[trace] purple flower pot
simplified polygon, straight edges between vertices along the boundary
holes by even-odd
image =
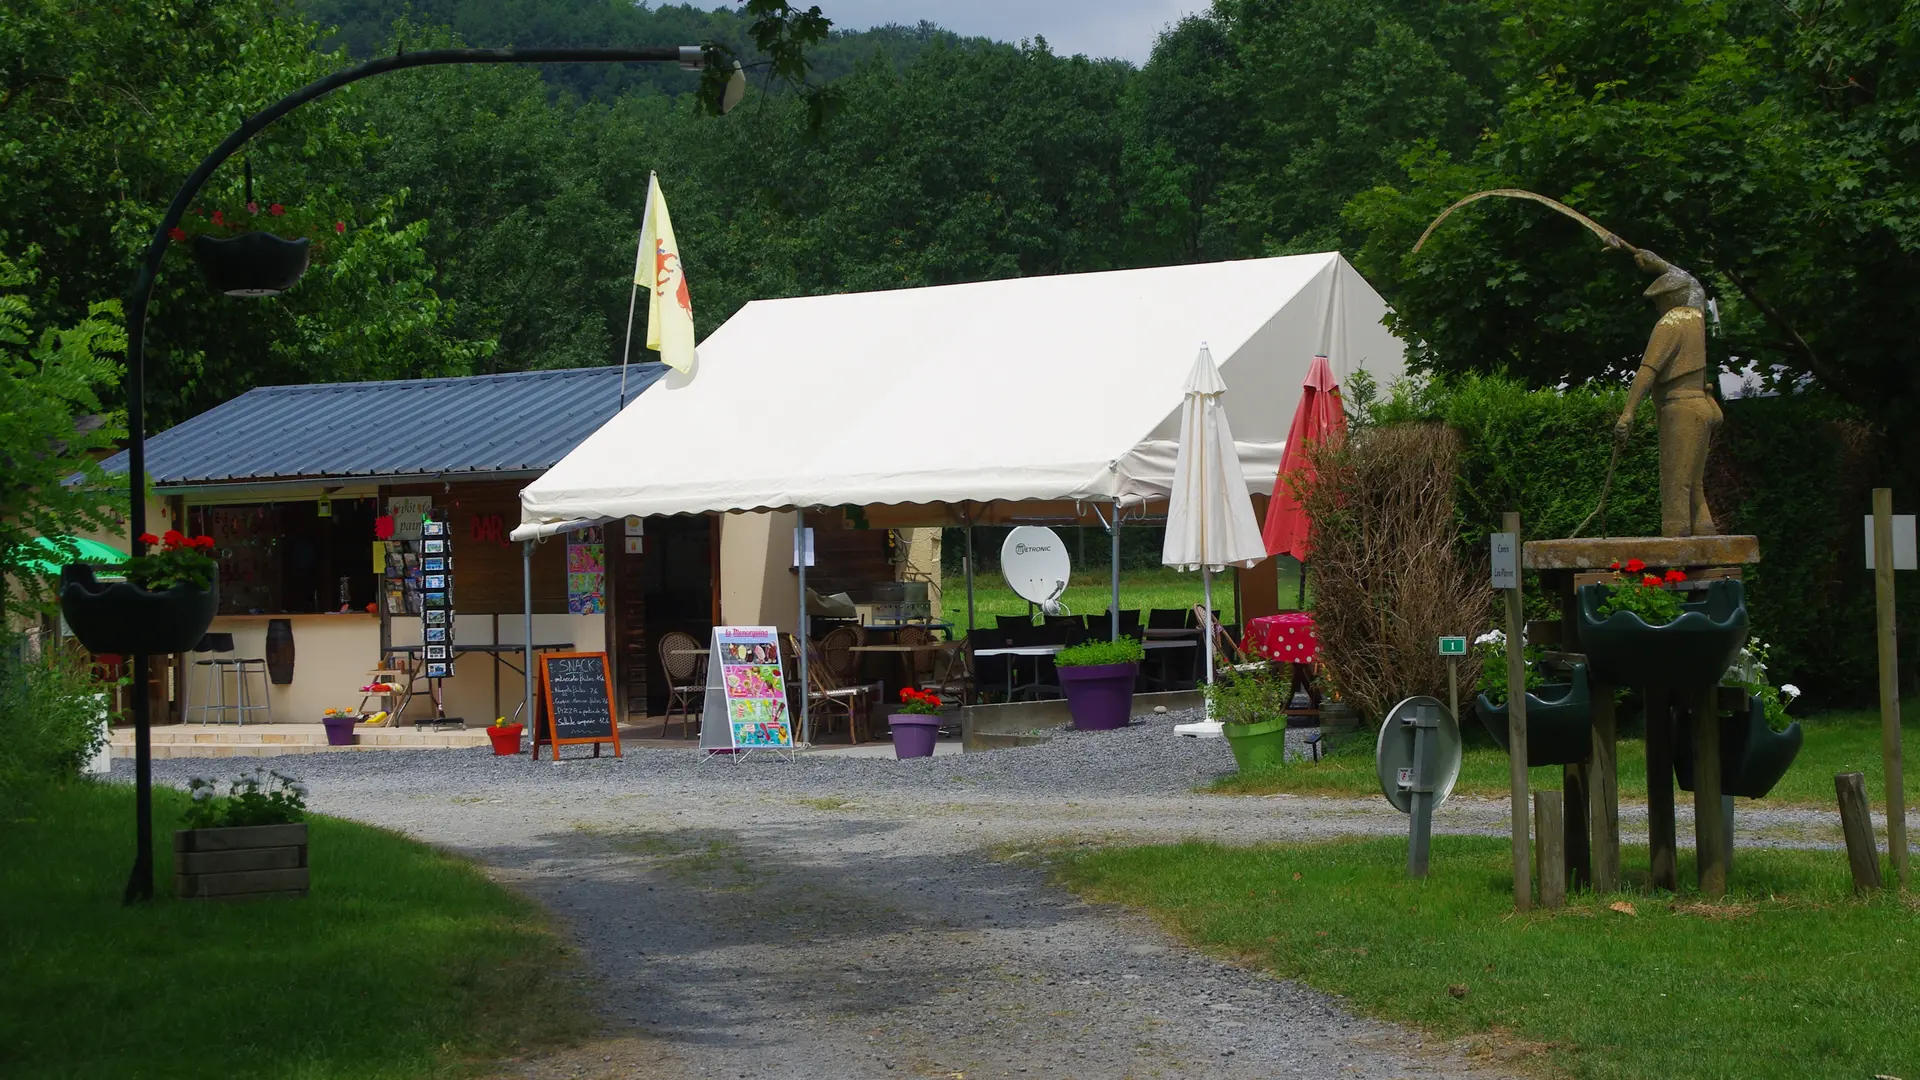
[[[330,716],[322,718],[326,730],[328,746],[349,746],[355,744],[355,730],[356,718],[349,716]]]
[[[1057,667],[1057,672],[1073,721],[1073,727],[1080,730],[1105,730],[1126,727],[1130,720],[1132,696],[1138,670],[1138,663]]]
[[[888,718],[897,759],[932,757],[940,721],[938,715],[908,714],[891,714]]]

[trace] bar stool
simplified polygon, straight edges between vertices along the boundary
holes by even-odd
[[[265,712],[269,721],[271,716],[270,693],[265,659],[215,655],[211,658],[194,661],[194,668],[204,670],[201,683],[208,699],[199,705],[183,708],[182,716],[189,719],[197,708],[202,723],[224,723],[226,712],[234,712],[237,726],[244,726],[247,712]],[[235,649],[233,634],[224,632],[205,634],[192,651],[196,653],[231,654]],[[224,692],[229,674],[235,682],[235,698],[230,704]],[[259,699],[255,702],[249,678],[257,675],[259,679]]]

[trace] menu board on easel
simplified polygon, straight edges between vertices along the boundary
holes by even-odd
[[[594,756],[599,757],[599,743],[612,742],[615,757],[621,757],[607,653],[544,653],[537,658],[544,719],[533,728],[532,760],[538,760],[541,746],[552,746],[554,760],[559,761],[559,746],[574,744],[594,744]]]
[[[792,751],[793,745],[788,715],[783,666],[775,627],[735,627],[714,627],[710,645],[705,706],[701,731],[701,749],[711,752]]]

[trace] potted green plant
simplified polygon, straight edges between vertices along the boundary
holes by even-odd
[[[354,711],[344,708],[327,708],[323,715],[323,723],[325,727],[328,745],[333,746],[349,746],[355,743],[354,729],[360,718]]]
[[[1638,559],[1615,565],[1614,583],[1583,585],[1578,591],[1579,638],[1595,677],[1618,686],[1693,688],[1712,686],[1732,663],[1747,639],[1749,624],[1742,583],[1736,580],[1708,581],[1703,599],[1686,602],[1672,587],[1686,582],[1685,573],[1675,569],[1661,575],[1650,574]]]
[[[1786,714],[1788,706],[1800,693],[1791,683],[1775,688],[1766,674],[1767,645],[1751,640],[1722,680],[1722,685],[1738,687],[1747,693],[1747,708],[1720,717],[1721,786],[1724,794],[1755,799],[1766,796],[1794,762],[1805,737],[1800,725]],[[1684,714],[1677,725],[1674,760],[1676,779],[1681,790],[1693,791],[1694,773],[1691,718]]]
[[[939,724],[937,716],[943,701],[936,693],[906,687],[900,690],[901,707],[888,717],[891,734],[897,759],[928,757],[933,756]]]
[[[346,224],[321,211],[273,203],[264,207],[251,199],[241,207],[207,210],[200,206],[184,216],[168,235],[176,242],[191,241],[190,252],[210,286],[228,295],[250,297],[272,296],[290,289],[305,272],[313,255],[323,248],[327,238],[345,233]]]
[[[1138,641],[1128,636],[1111,641],[1093,641],[1063,649],[1053,658],[1076,730],[1107,730],[1126,726],[1130,722],[1133,690],[1144,651]]]
[[[1284,764],[1291,682],[1266,671],[1239,673],[1225,673],[1205,688],[1209,714],[1221,723],[1221,730],[1242,773],[1253,773],[1272,769]]]
[[[520,722],[508,723],[505,717],[497,717],[495,723],[487,729],[495,756],[514,756],[521,752],[521,738],[524,727]]]
[[[1576,763],[1587,759],[1591,752],[1591,696],[1586,664],[1572,664],[1568,683],[1547,682],[1538,647],[1524,647],[1522,652],[1525,677],[1528,765],[1533,766]],[[1477,637],[1475,645],[1482,662],[1479,692],[1473,701],[1479,719],[1501,748],[1510,751],[1506,646],[1506,635],[1497,629]]]
[[[305,896],[309,886],[307,825],[303,822],[307,789],[290,775],[257,771],[231,780],[224,795],[214,780],[196,777],[188,781],[192,801],[184,817],[187,828],[174,832],[174,892],[179,899],[240,899],[270,896]]]
[[[159,538],[147,533],[139,538],[151,550],[114,568],[126,580],[102,582],[91,565],[76,563],[62,567],[60,601],[63,616],[72,632],[91,652],[125,655],[180,653],[193,649],[209,627],[218,607],[217,564],[206,552],[214,546],[211,537],[188,537],[172,529]]]

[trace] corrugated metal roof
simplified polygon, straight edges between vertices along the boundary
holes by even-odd
[[[146,440],[147,469],[158,487],[275,480],[540,472],[550,467],[617,413],[621,370],[616,366],[444,378],[259,387]],[[633,364],[627,371],[628,403],[667,371],[662,364]],[[104,463],[108,472],[125,473],[128,458],[124,451]]]

